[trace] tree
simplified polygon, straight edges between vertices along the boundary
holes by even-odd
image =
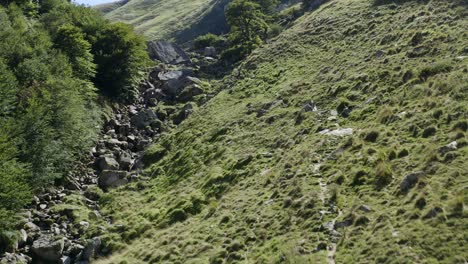
[[[279,4],[279,0],[252,0],[255,2],[259,4],[262,8],[262,12],[266,14],[270,15],[274,13],[275,9],[278,5]]]
[[[266,16],[262,11],[262,7],[257,3],[247,0],[234,0],[228,7],[226,14],[228,23],[231,28],[229,35],[229,39],[234,45],[231,49],[231,51],[235,49],[242,53],[241,56],[249,53],[263,43],[262,36],[265,36],[268,29],[268,25],[265,20]]]
[[[90,51],[91,49],[91,44],[85,40],[84,35],[81,29],[75,26],[71,25],[64,25],[59,28],[54,41],[55,47],[59,49],[68,56],[72,64],[75,76],[82,79],[88,79],[94,77],[96,72],[96,66],[93,62],[93,56]]]
[[[0,232],[12,226],[13,212],[21,208],[27,204],[32,195],[27,183],[27,180],[30,174],[27,166],[17,161],[15,157],[17,152],[15,144],[11,144],[16,141],[12,136],[14,133],[13,124],[12,120],[3,119],[0,123],[0,204]]]
[[[1,59],[0,62],[0,121],[5,118],[9,117],[13,113],[16,106],[16,98],[18,90],[18,84],[16,79],[14,75],[7,67]]]
[[[143,71],[149,64],[149,58],[146,49],[146,44],[143,38],[135,34],[131,26],[121,23],[109,24],[101,31],[92,47],[92,51],[94,55],[97,66],[97,73],[95,78],[95,82],[99,88],[109,95],[124,101],[130,101],[134,99],[136,94],[139,83],[143,77]]]

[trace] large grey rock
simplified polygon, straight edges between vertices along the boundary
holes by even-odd
[[[33,253],[43,260],[53,262],[57,262],[61,259],[64,247],[64,239],[60,239],[56,240],[51,236],[47,235],[42,235],[39,239],[33,242],[31,249]]]
[[[326,129],[322,131],[319,132],[319,134],[326,135],[335,136],[339,137],[351,135],[353,134],[353,129],[351,128],[343,128],[345,129],[340,129],[332,130]]]
[[[187,76],[177,79],[173,79],[168,81],[164,84],[162,88],[164,92],[170,95],[175,96],[179,94],[187,87],[194,84],[199,85],[201,85],[201,81],[198,78]]]
[[[175,44],[169,42],[153,41],[147,44],[148,48],[148,52],[151,59],[155,60],[159,60],[167,64],[176,64],[189,63],[191,62],[189,56],[180,47]]]
[[[157,121],[158,119],[154,111],[150,109],[147,109],[140,112],[131,118],[131,124],[137,127],[138,128],[142,129],[149,125],[153,124],[152,123]]]
[[[72,259],[71,258],[67,256],[64,256],[60,259],[59,264],[70,264],[72,263]]]
[[[147,102],[153,99],[160,100],[166,97],[166,96],[161,89],[157,89],[151,88],[153,89],[149,89],[144,92],[143,97],[145,100]],[[135,114],[139,113],[137,112],[133,113]]]
[[[184,76],[184,72],[180,70],[175,70],[177,71],[161,72],[158,74],[158,78],[162,81],[167,81],[177,79],[179,79]]]
[[[83,250],[77,257],[78,260],[84,261],[88,261],[98,253],[99,249],[101,246],[101,242],[100,238],[96,237],[92,239],[88,239],[86,247]]]
[[[106,170],[101,172],[100,177],[99,175],[98,183],[100,187],[106,189],[120,186],[125,184],[128,182],[126,178],[127,174],[128,173],[124,171]]]
[[[122,152],[119,157],[119,163],[121,168],[125,170],[129,170],[133,162],[132,158],[130,154],[126,152]]]
[[[118,170],[119,168],[119,164],[113,157],[105,156],[101,156],[99,160],[99,168],[102,170]]]
[[[25,264],[30,263],[32,259],[30,257],[23,254],[11,253],[5,253],[5,255],[4,256],[0,258],[0,264]]]
[[[448,152],[457,150],[458,145],[457,141],[454,141],[440,148],[439,149],[439,153],[444,154],[446,154]]]
[[[199,85],[195,84],[194,84],[187,87],[179,94],[178,99],[180,101],[185,102],[189,101],[193,99],[193,97],[200,95],[204,93],[204,91]]]
[[[204,55],[208,57],[215,57],[217,54],[217,52],[215,48],[213,47],[205,47],[204,51]]]

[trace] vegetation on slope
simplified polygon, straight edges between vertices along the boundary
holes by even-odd
[[[146,152],[147,175],[152,177],[151,181],[135,183],[107,193],[102,199],[103,210],[112,217],[113,223],[103,235],[104,245],[113,254],[97,263],[236,263],[325,263],[328,253],[339,263],[463,263],[468,257],[465,247],[466,242],[467,124],[467,34],[464,29],[468,26],[466,2],[434,0],[379,3],[359,0],[333,1],[304,16],[269,44],[255,51],[224,83],[224,91]],[[337,244],[336,254],[326,248]],[[343,136],[337,136],[336,129],[345,129]]]
[[[144,35],[151,40],[157,39],[162,40],[173,40],[182,43],[189,41],[197,36],[211,32],[217,34],[223,33],[228,29],[224,17],[224,8],[230,0],[174,0],[170,1],[156,0],[145,1],[141,0],[133,0],[121,5],[114,9],[109,9],[109,4],[98,6],[95,8],[105,13],[105,17],[113,21],[121,21],[133,25],[138,32]]]
[[[0,197],[0,253],[7,249],[8,243],[14,234],[8,231],[18,224],[14,217],[18,210],[30,202],[33,194],[55,182],[63,182],[65,177],[74,172],[76,165],[90,149],[97,137],[100,125],[101,111],[98,101],[98,95],[110,95],[112,99],[123,101],[131,99],[142,69],[148,61],[145,43],[140,37],[136,36],[130,27],[122,24],[111,24],[94,11],[88,8],[71,4],[67,1],[53,0],[43,1],[39,4],[35,1],[22,0],[2,2],[0,6]]]

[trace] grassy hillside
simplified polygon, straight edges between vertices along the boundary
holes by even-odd
[[[133,25],[137,31],[143,34],[149,39],[155,39],[172,40],[183,43],[192,39],[199,35],[209,33],[207,32],[219,33],[224,32],[227,26],[224,20],[224,7],[229,0],[173,0],[169,1],[157,0],[135,0],[125,1],[97,6],[96,8],[104,13],[106,17],[113,21],[121,21]]]
[[[467,134],[468,50],[466,46],[468,22],[466,1],[388,1],[340,0],[333,1],[302,17],[289,29],[250,56],[223,84],[224,90],[177,128],[149,149],[146,156],[148,181],[135,183],[110,192],[102,197],[102,211],[112,216],[113,224],[103,231],[105,248],[113,253],[100,263],[327,263],[383,263],[465,263],[468,258],[466,250],[468,162]],[[192,1],[194,6],[208,4],[208,1]]]

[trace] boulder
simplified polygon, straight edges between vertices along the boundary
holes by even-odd
[[[203,89],[202,89],[198,86],[200,85],[194,84],[187,87],[179,94],[178,99],[180,101],[185,102],[189,101],[193,99],[193,97],[200,95],[204,93]]]
[[[72,243],[68,248],[66,252],[65,253],[70,256],[76,256],[81,252],[83,251],[85,247],[79,244]]]
[[[64,247],[64,239],[55,240],[52,236],[48,235],[42,235],[39,239],[33,242],[31,249],[33,253],[43,260],[53,262],[59,262],[62,256],[63,251]]]
[[[132,158],[130,154],[126,152],[122,152],[119,157],[119,160],[120,168],[125,170],[129,170],[133,162]]]
[[[119,163],[112,157],[107,156],[103,156],[99,158],[99,168],[102,170],[118,170],[119,168]]]
[[[306,102],[305,103],[303,106],[303,110],[306,112],[317,112],[318,110],[316,104],[311,100],[310,100]]]
[[[154,60],[158,60],[164,63],[168,64],[172,64],[177,65],[175,64],[191,63],[190,59],[186,52],[174,43],[158,41],[152,41],[147,43],[148,51],[150,58]]]
[[[11,253],[6,253],[1,257],[0,258],[0,263],[3,264],[26,264],[31,262],[32,260],[30,257],[23,254]]]
[[[201,85],[201,81],[197,78],[188,76],[177,79],[173,79],[168,81],[164,84],[162,88],[164,92],[168,94],[173,96],[177,96],[179,94],[187,87],[191,85]]]
[[[191,103],[187,103],[189,104],[186,104],[174,118],[173,120],[174,124],[178,125],[184,120],[191,114],[194,112],[194,107]]]
[[[88,261],[98,253],[99,249],[101,246],[101,242],[100,238],[96,237],[92,239],[88,239],[86,247],[83,250],[77,257],[78,260],[84,261]]]
[[[72,259],[71,258],[67,256],[63,256],[59,261],[58,263],[61,264],[70,264],[72,263]]]
[[[149,101],[154,99],[159,100],[161,100],[166,97],[166,96],[161,89],[155,89],[154,88],[146,90],[144,94],[143,95],[144,100],[148,102]],[[133,114],[138,114],[136,113],[135,113]]]
[[[457,141],[454,141],[450,143],[440,148],[439,148],[438,152],[442,154],[446,154],[448,152],[457,150],[458,145]]]
[[[150,109],[146,109],[133,116],[131,119],[131,124],[136,127],[140,129],[142,129],[149,125],[158,120],[158,119],[154,111]]]
[[[343,128],[345,129],[340,129],[332,130],[326,129],[322,131],[319,132],[319,134],[326,135],[335,136],[339,137],[351,135],[353,134],[353,129],[351,128]]]
[[[178,70],[174,71],[162,72],[158,73],[158,76],[159,80],[163,81],[167,81],[177,79],[179,79],[184,76],[184,72],[180,70]]]
[[[124,141],[119,141],[118,139],[110,138],[112,139],[107,139],[105,142],[105,144],[108,148],[113,149],[117,148],[117,147],[122,149],[126,149],[128,147],[128,143]]]
[[[127,174],[127,172],[123,171],[109,170],[106,170],[102,171],[99,177],[98,182],[99,186],[104,189],[116,187],[126,184],[128,182],[126,178]]]
[[[27,232],[23,229],[21,229],[19,233],[19,237],[18,242],[19,246],[22,246],[26,244],[28,240],[28,236]]]
[[[215,48],[213,47],[205,47],[204,52],[204,56],[211,57],[215,57],[217,54],[217,52]]]

